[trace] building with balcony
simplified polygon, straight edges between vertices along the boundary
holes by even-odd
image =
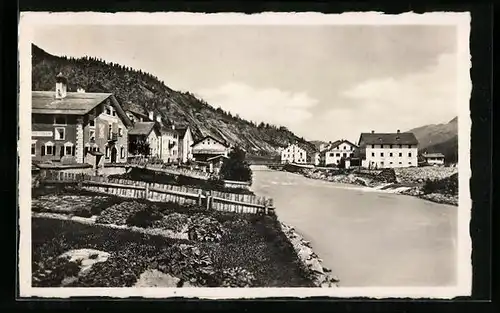
[[[102,153],[105,157],[103,163],[121,163],[127,161],[128,141],[128,128],[133,125],[112,93],[88,93],[81,89],[76,92],[68,92],[67,87],[67,78],[60,73],[56,77],[55,91],[32,91],[32,143],[31,150],[32,160],[37,163],[49,162],[66,164],[81,163],[88,163],[91,157],[89,153],[97,154]]]
[[[385,168],[408,167],[414,167],[418,166],[418,141],[413,133],[408,132],[402,133],[399,130],[394,133],[376,133],[373,131],[370,133],[361,133],[359,141],[359,154],[361,161],[361,165],[366,168]]]
[[[427,164],[435,166],[441,166],[445,164],[445,155],[441,153],[428,153],[426,152],[422,154],[422,156]]]
[[[160,158],[162,149],[161,148],[161,135],[159,127],[156,123],[151,121],[145,122],[135,122],[132,129],[130,129],[129,134],[130,149],[129,153],[134,156],[144,156]],[[149,146],[149,153],[148,155],[138,147],[143,143],[147,143]]]
[[[218,139],[209,135],[204,137],[197,141],[194,141],[191,145],[193,160],[205,162],[209,159],[213,157],[221,155],[228,156],[229,151],[230,147],[224,140]]]

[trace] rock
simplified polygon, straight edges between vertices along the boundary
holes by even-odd
[[[176,288],[181,280],[173,275],[163,273],[157,270],[147,270],[141,274],[134,287],[171,287]]]
[[[76,262],[80,261],[81,263],[80,270],[80,274],[87,272],[95,263],[106,262],[110,255],[111,254],[106,252],[98,250],[92,249],[77,249],[75,250],[71,250],[64,253],[59,257],[69,257],[69,262]]]
[[[325,267],[323,267],[323,271],[326,273],[329,273],[333,271],[329,268]]]

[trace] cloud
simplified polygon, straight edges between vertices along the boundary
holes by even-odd
[[[213,89],[205,89],[199,90],[195,93],[214,107],[219,107],[234,114],[239,114],[240,117],[257,122],[265,122],[288,127],[298,127],[313,116],[311,110],[317,105],[318,100],[310,97],[307,93],[303,92],[292,93],[275,88],[269,88],[259,89],[240,82],[230,82]]]
[[[355,104],[355,109],[333,108],[326,114],[326,118],[334,118],[340,122],[339,126],[344,129],[350,128],[359,132],[372,130],[381,131],[395,131],[396,129],[407,130],[411,128],[431,123],[445,122],[457,115],[458,110],[456,93],[457,95],[456,54],[441,54],[436,63],[417,72],[401,77],[388,77],[366,80],[341,93],[341,97],[347,101]],[[349,123],[357,125],[357,127],[349,126]]]

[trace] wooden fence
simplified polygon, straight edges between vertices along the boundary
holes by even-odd
[[[151,183],[83,174],[59,172],[47,172],[41,179],[41,183],[74,183],[79,185],[82,189],[99,193],[112,195],[125,198],[140,198],[158,202],[174,202],[183,205],[196,204],[210,210],[210,209],[227,212],[246,213],[255,213],[273,214],[274,210],[273,200],[269,198],[251,195],[246,195],[213,191],[209,191],[196,188],[163,184]]]

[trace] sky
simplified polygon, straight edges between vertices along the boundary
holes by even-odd
[[[310,140],[333,141],[339,139],[358,140],[360,132],[389,132],[402,131],[428,124],[446,123],[457,115],[457,35],[455,26],[404,25],[364,26],[348,25],[185,25],[100,25],[71,26],[65,25],[63,30],[60,26],[39,26],[32,42],[51,54],[78,57],[88,55],[148,72],[156,76],[173,89],[191,92],[211,104],[258,123],[264,122],[285,126],[298,135]]]

